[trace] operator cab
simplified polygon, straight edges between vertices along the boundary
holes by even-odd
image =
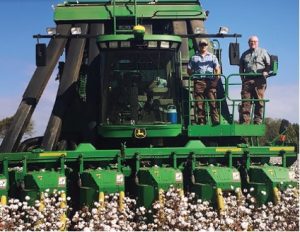
[[[99,38],[100,56],[101,64],[100,64],[102,96],[101,113],[101,117],[102,125],[137,125],[170,124],[167,115],[168,108],[179,108],[177,93],[180,91],[178,89],[179,71],[177,63],[177,53],[181,38],[174,36],[169,36],[145,35],[143,40],[137,40],[129,34],[125,40],[123,34],[118,41],[118,35],[113,36],[102,36]]]

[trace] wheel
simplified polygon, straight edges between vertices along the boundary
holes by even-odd
[[[32,151],[33,149],[40,148],[41,146],[41,145],[43,138],[41,135],[40,137],[36,137],[27,139],[22,142],[19,146],[17,150],[19,152],[23,152]]]

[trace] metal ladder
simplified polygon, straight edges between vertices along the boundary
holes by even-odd
[[[117,22],[118,18],[123,18],[121,19],[128,18],[134,18],[134,21],[135,25],[133,26],[137,25],[137,0],[112,0],[113,8],[113,22],[114,34],[121,33],[130,33],[132,30],[117,29]],[[125,9],[127,9],[129,14],[117,16],[116,13],[116,7],[119,5],[124,6]],[[128,3],[133,3],[133,12],[131,10],[127,5]]]

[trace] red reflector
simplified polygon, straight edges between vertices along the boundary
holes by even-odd
[[[282,142],[286,141],[286,135],[280,135],[279,138],[280,141]]]

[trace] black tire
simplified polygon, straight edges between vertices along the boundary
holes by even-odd
[[[32,151],[34,149],[40,148],[41,146],[42,141],[43,137],[41,136],[39,137],[35,137],[24,140],[19,146],[17,150],[19,152],[23,152]]]

